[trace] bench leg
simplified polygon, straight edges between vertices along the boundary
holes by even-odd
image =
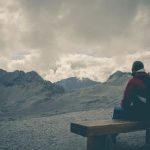
[[[150,144],[150,129],[146,129],[146,144]]]
[[[104,136],[100,136],[88,137],[87,140],[87,150],[116,150],[116,137],[111,135],[102,135]]]

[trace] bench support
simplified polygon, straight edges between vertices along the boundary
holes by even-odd
[[[116,145],[116,136],[114,135],[103,135],[101,136],[96,136],[88,137],[87,140],[87,150],[115,150],[116,148],[115,149]]]
[[[150,129],[146,129],[146,144],[149,144],[150,146]]]

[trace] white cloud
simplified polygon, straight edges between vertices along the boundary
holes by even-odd
[[[121,56],[112,57],[114,58],[98,57],[81,54],[64,55],[61,59],[57,61],[55,69],[51,69],[47,72],[44,72],[43,75],[46,78],[44,79],[50,80],[54,82],[65,78],[75,76],[79,78],[87,77],[93,80],[100,81],[104,81],[108,78],[110,74],[116,72],[114,71],[120,70],[126,72],[130,72],[131,70],[132,63],[136,60],[140,60],[144,62],[146,70],[149,71],[150,71],[150,67],[149,66],[150,62],[149,57],[150,59],[150,51],[147,51],[143,52],[139,52],[120,57]]]
[[[10,57],[2,56],[0,58],[0,68],[4,68],[9,71],[20,70],[28,71],[35,70],[33,69],[37,67],[35,66],[39,64],[35,64],[39,61],[40,56],[40,52],[37,50],[31,50],[29,51],[24,51],[20,52],[20,51],[13,53],[11,53],[13,54],[8,56]]]
[[[107,58],[103,57],[103,58],[92,56],[87,55],[83,54],[71,54],[69,55],[65,55],[56,63],[56,67],[54,70],[50,69],[50,70],[45,77],[47,79],[52,81],[56,81],[61,79],[73,76],[80,78],[86,77],[91,79],[94,80],[101,81],[107,78],[111,71],[115,69],[116,65],[116,64],[115,60],[111,58]]]
[[[130,66],[135,59],[142,59],[146,64],[148,66],[150,55],[149,56],[150,46],[149,40],[150,38],[150,18],[149,20],[150,12],[150,2],[147,0],[138,0],[134,1],[128,0],[115,0],[111,1],[107,0],[75,0],[28,0],[4,0],[6,1],[0,1],[0,57],[1,55],[0,67],[7,70],[13,70],[18,69],[25,70],[36,70],[47,79],[54,81],[71,76],[84,77],[88,77],[95,80],[105,80],[110,73],[118,69],[125,70],[130,70]]]

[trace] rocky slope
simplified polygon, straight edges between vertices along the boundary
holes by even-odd
[[[50,81],[46,81],[40,77],[37,73],[33,71],[26,73],[22,71],[9,72],[3,71],[5,70],[0,70],[0,115],[3,116],[7,115],[7,116],[11,115],[15,115],[14,116],[19,114],[22,112],[27,113],[29,108],[33,113],[34,111],[34,109],[33,108],[38,104],[45,101],[50,101],[52,96],[56,94],[59,94],[64,93],[64,89],[62,87],[52,83]]]
[[[100,108],[108,108],[115,105],[119,102],[122,97],[124,87],[130,76],[126,73],[118,72],[114,73],[105,83],[95,84],[85,88],[77,87],[76,85],[76,90],[69,91],[64,93],[63,88],[58,85],[52,83],[48,81],[43,80],[36,72],[25,73],[21,71],[17,71],[10,73],[5,71],[1,71],[0,76],[0,89],[1,93],[0,98],[0,113],[1,117],[9,116],[13,117],[32,116],[46,116],[67,113],[72,112],[92,110]],[[70,82],[65,86],[72,88],[74,84],[74,80],[70,80]],[[84,82],[87,83],[87,80]]]
[[[111,75],[110,76],[107,80],[106,83],[112,85],[121,86],[122,85],[131,78],[131,73],[125,72],[117,71]]]

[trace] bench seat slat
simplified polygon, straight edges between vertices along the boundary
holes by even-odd
[[[112,120],[93,120],[91,121],[84,121],[75,123],[71,123],[71,132],[81,135],[85,137],[93,136],[97,136],[101,135],[117,133],[124,133],[133,131],[142,130],[149,128],[150,128],[150,121],[140,122],[142,121],[130,121]]]

